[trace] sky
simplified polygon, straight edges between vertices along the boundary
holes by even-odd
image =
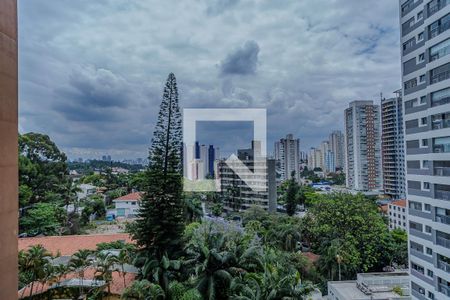
[[[19,132],[45,132],[71,158],[98,158],[107,153],[115,159],[146,157],[167,76],[171,71],[177,77],[181,108],[267,108],[268,153],[273,152],[273,142],[291,133],[299,138],[301,150],[305,151],[326,139],[332,130],[343,130],[343,114],[350,101],[365,99],[380,102],[380,93],[387,97],[401,87],[398,6],[397,0],[187,0],[181,1],[125,0],[19,0]],[[249,146],[253,128],[247,124],[213,124],[208,122],[197,129],[199,143],[218,145],[224,153]]]

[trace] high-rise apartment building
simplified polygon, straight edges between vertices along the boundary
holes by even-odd
[[[384,192],[389,195],[394,199],[398,199],[405,198],[406,194],[405,187],[405,165],[404,142],[403,117],[403,103],[400,95],[397,97],[381,100],[381,118],[382,140],[382,152],[383,184]]]
[[[238,150],[238,160],[219,160],[217,168],[221,192],[229,194],[228,200],[224,203],[227,210],[244,210],[252,206],[259,206],[270,212],[275,212],[277,208],[277,187],[276,176],[275,159],[261,159],[260,143],[254,141],[251,148]],[[259,186],[261,190],[254,190],[246,184],[249,180],[253,184]]]
[[[308,168],[309,170],[313,170],[317,168],[321,168],[322,154],[321,150],[316,148],[311,148],[308,155]]]
[[[345,166],[345,159],[344,142],[345,138],[343,133],[339,130],[335,130],[330,134],[329,139],[330,149],[333,153],[334,157],[335,168],[336,168],[333,172],[337,170],[338,169],[343,170]]]
[[[378,105],[374,105],[372,101],[353,101],[345,111],[345,142],[346,164],[346,184],[348,188],[361,191],[370,191],[382,189],[381,151],[380,120],[380,109]]]
[[[414,299],[450,299],[450,121],[450,0],[400,0],[402,74],[406,155],[406,174],[408,207],[409,253],[412,295]]]
[[[290,178],[292,172],[295,171],[295,176],[298,181],[300,177],[299,171],[300,155],[300,139],[294,139],[292,134],[288,134],[285,138],[280,139],[280,141],[275,142],[275,158],[278,162],[279,169],[278,172],[280,175],[282,181],[286,180]]]

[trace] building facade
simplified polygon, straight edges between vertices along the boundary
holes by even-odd
[[[0,299],[17,299],[18,275],[18,254],[17,245],[18,223],[18,160],[17,158],[18,148],[18,46],[17,41],[17,0],[2,0],[0,3],[0,135],[1,139],[0,154],[0,224],[2,232],[0,236],[0,264],[2,272],[0,272]]]
[[[400,0],[401,48],[401,53],[406,155],[406,173],[409,228],[409,256],[411,272],[411,288],[414,299],[450,299],[450,125],[449,121],[450,107],[450,0]]]
[[[382,152],[383,184],[384,192],[389,195],[394,199],[404,199],[406,195],[405,186],[405,164],[404,141],[403,118],[403,104],[401,96],[388,99],[382,99],[381,104],[381,118],[382,140]]]
[[[277,206],[277,191],[276,168],[276,159],[257,159],[260,155],[260,146],[257,142],[252,142],[252,148],[238,150],[238,159],[234,160],[219,160],[217,165],[221,192],[227,195],[224,205],[227,210],[241,211],[253,206],[259,206],[270,212],[276,212]],[[261,189],[256,191],[249,187],[245,181],[251,181],[253,185],[258,185]],[[236,173],[240,173],[239,177]]]
[[[345,146],[346,168],[346,185],[348,188],[360,191],[374,191],[382,189],[381,149],[380,110],[379,106],[373,104],[373,101],[353,101],[345,111]]]
[[[345,138],[343,133],[339,130],[336,130],[331,133],[329,137],[330,149],[333,152],[335,165],[335,169],[334,171],[340,170],[344,170],[345,164],[345,157],[344,144]]]
[[[407,231],[407,215],[406,200],[402,199],[401,199],[388,204],[389,230],[400,229]]]
[[[278,172],[281,177],[281,181],[288,180],[291,176],[292,172],[295,171],[295,176],[298,182],[300,176],[299,172],[300,154],[300,139],[294,139],[292,134],[288,134],[285,138],[280,139],[280,141],[275,142],[275,158],[278,162],[279,168]]]

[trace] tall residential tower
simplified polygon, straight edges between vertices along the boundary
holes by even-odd
[[[394,199],[405,198],[406,194],[405,187],[405,165],[404,142],[403,117],[403,104],[402,99],[399,94],[398,97],[381,100],[381,117],[382,139],[382,153],[383,175],[383,182],[384,192],[389,195]],[[400,95],[401,91],[398,92]]]
[[[353,101],[345,111],[345,135],[346,177],[346,184],[348,188],[360,191],[372,191],[382,189],[381,151],[380,122],[380,109],[378,105],[374,105],[372,101]]]
[[[299,177],[300,149],[300,139],[294,139],[292,134],[288,134],[286,137],[281,139],[275,143],[275,158],[279,167],[278,168],[278,172],[281,176],[282,181],[286,180],[290,178],[292,172],[295,171],[295,176],[298,181],[300,176]]]
[[[409,253],[412,295],[414,299],[450,299],[450,120],[450,0],[400,0],[401,47],[405,134],[407,173],[406,171],[409,229]]]

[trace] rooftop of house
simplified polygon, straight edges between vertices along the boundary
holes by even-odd
[[[128,233],[118,233],[114,234],[105,234],[83,235],[54,236],[52,236],[25,238],[18,238],[18,246],[19,250],[27,250],[30,246],[37,245],[41,245],[54,255],[59,253],[63,256],[71,255],[81,249],[95,250],[98,243],[112,242],[121,240],[131,244],[133,242]]]
[[[115,199],[114,198],[113,202],[118,201],[140,201],[142,197],[143,193],[141,192],[133,192],[135,193],[131,193]]]
[[[394,201],[390,204],[393,205],[401,207],[406,207],[406,199],[402,199]]]

